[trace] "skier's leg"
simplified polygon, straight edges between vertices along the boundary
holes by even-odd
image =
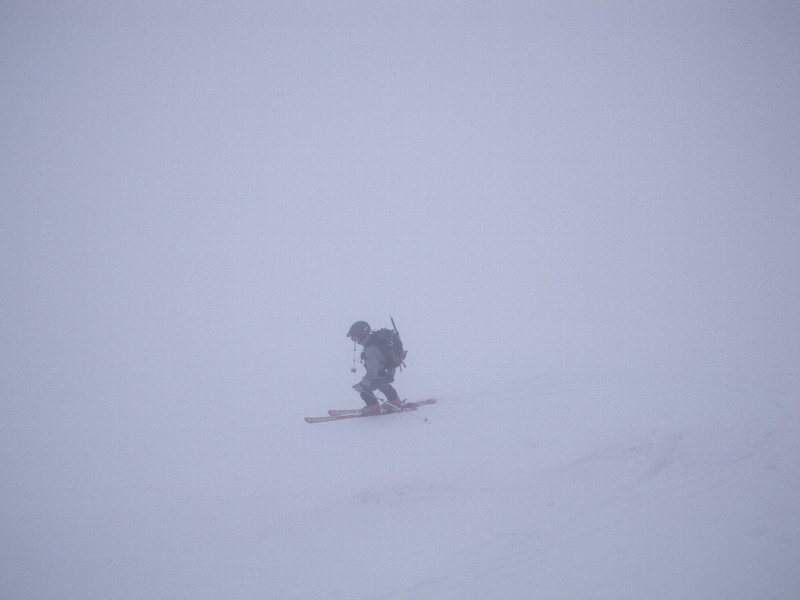
[[[381,410],[380,404],[376,396],[369,390],[364,389],[364,390],[358,393],[365,403],[365,407],[361,409],[362,414],[368,415],[379,414]]]
[[[399,400],[399,396],[397,392],[393,386],[388,383],[383,383],[378,389],[387,399],[389,401]]]
[[[382,383],[379,388],[378,388],[381,392],[387,399],[387,404],[391,409],[395,409],[399,410],[402,406],[402,402],[396,390],[391,384],[387,383]]]
[[[372,406],[378,404],[378,400],[376,396],[370,391],[364,391],[360,392],[360,396],[367,406]]]

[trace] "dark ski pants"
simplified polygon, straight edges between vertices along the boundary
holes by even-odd
[[[372,384],[369,389],[369,393],[363,391],[360,395],[364,402],[369,406],[376,404],[378,401],[373,392],[376,390],[380,391],[389,401],[398,399],[399,395],[389,381],[383,380],[378,380]]]

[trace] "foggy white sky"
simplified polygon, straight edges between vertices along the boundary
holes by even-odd
[[[353,3],[341,6],[310,3],[145,6],[6,3],[2,22],[3,234],[6,360],[17,361],[22,347],[41,359],[46,347],[68,363],[95,352],[100,356],[158,354],[197,344],[228,353],[264,337],[278,345],[323,330],[326,338],[357,317],[380,320],[391,310],[419,337],[436,327],[494,343],[515,329],[541,360],[563,345],[564,359],[591,346],[587,359],[614,349],[645,351],[656,339],[670,357],[698,344],[713,355],[781,341],[777,355],[791,351],[786,334],[798,295],[798,140],[797,9],[789,3],[681,3],[660,7],[626,3],[435,4]]]
[[[10,398],[37,396],[71,378],[81,397],[124,381],[162,385],[165,376],[187,383],[210,370],[294,397],[309,386],[314,394],[336,390],[343,330],[358,317],[382,325],[391,311],[403,326],[429,381],[463,361],[503,378],[520,369],[505,358],[533,365],[683,365],[782,370],[798,362],[798,154],[798,9],[790,3],[498,3],[291,3],[130,5],[123,3],[5,3],[0,28],[3,321],[3,381]],[[480,356],[445,356],[439,336]],[[314,363],[321,375],[310,378],[304,362]],[[274,374],[255,384],[267,365]]]

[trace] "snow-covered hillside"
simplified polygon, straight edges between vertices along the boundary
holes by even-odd
[[[800,483],[800,418],[795,390],[720,373],[621,372],[600,374],[552,374],[517,382],[527,393],[506,391],[470,397],[442,396],[440,403],[414,412],[308,426],[300,411],[322,411],[326,402],[307,402],[289,419],[253,419],[211,423],[196,415],[153,419],[149,427],[127,427],[101,435],[102,443],[83,456],[73,447],[59,447],[64,463],[89,462],[83,477],[59,481],[55,472],[38,481],[49,493],[36,499],[45,506],[13,506],[18,516],[37,514],[38,522],[5,524],[12,534],[25,527],[41,532],[39,545],[17,543],[6,557],[6,591],[25,590],[28,598],[231,598],[332,599],[638,598],[703,599],[795,598],[800,585],[800,522],[796,501]],[[32,577],[32,568],[49,576]]]
[[[467,399],[443,398],[440,404],[415,413],[309,427],[290,450],[291,471],[302,476],[287,485],[304,498],[279,516],[267,535],[281,548],[294,549],[277,559],[278,572],[296,574],[274,588],[275,597],[361,598],[794,598],[800,588],[800,524],[795,497],[800,486],[800,425],[795,391],[729,375],[619,372],[611,374],[552,375],[518,382],[527,394],[505,392]]]
[[[443,600],[650,600],[797,600],[800,596],[800,144],[800,14],[793,2],[462,1],[88,2],[0,2],[0,600]],[[413,413],[308,425],[302,418],[358,405],[347,330],[356,319],[385,327],[394,315],[410,356],[396,387],[409,400],[435,397],[439,402]]]

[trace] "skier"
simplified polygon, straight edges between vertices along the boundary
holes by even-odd
[[[381,412],[381,406],[373,391],[378,390],[387,398],[385,405],[389,410],[398,411],[402,410],[402,402],[397,392],[391,384],[394,380],[396,368],[388,362],[382,350],[373,339],[371,327],[366,321],[356,321],[350,328],[347,335],[352,341],[364,347],[361,357],[366,369],[366,373],[360,382],[352,387],[358,392],[366,405],[362,410],[362,414],[376,414]]]

